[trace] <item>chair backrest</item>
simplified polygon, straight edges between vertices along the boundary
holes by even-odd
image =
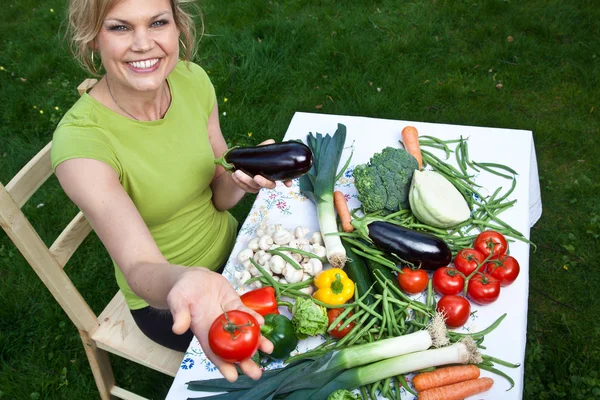
[[[29,199],[53,173],[50,159],[51,141],[32,159],[24,166],[6,186],[0,183],[0,225],[4,230],[76,326],[80,331],[93,332],[98,325],[97,317],[85,301],[63,269],[70,258],[92,229],[85,217],[79,212],[56,239],[49,249],[23,213],[21,209]],[[92,86],[97,80],[86,80],[78,88],[80,95]]]

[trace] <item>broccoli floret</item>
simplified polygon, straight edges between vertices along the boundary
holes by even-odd
[[[418,169],[418,163],[416,159],[404,150],[399,148],[386,147],[381,152],[374,155],[367,164],[362,164],[355,167],[354,172],[355,183],[358,193],[358,198],[362,204],[364,212],[369,213],[382,210],[390,213],[409,208],[408,195],[414,170]]]

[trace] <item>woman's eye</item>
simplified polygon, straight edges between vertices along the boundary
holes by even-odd
[[[154,22],[153,22],[151,26],[154,27],[160,27],[164,26],[168,24],[168,21],[166,20],[159,20]]]
[[[113,25],[115,26],[111,26],[110,29],[112,31],[123,31],[127,30],[127,27],[123,25]]]

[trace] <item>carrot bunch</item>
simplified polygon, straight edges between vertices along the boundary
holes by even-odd
[[[480,374],[480,369],[474,365],[465,365],[463,366],[455,366],[440,368],[430,372],[424,372],[417,375],[413,378],[413,384],[418,393],[419,400],[461,400],[467,397],[490,390],[494,382],[491,378],[479,378]]]

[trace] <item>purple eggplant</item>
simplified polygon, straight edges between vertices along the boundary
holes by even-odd
[[[368,236],[378,248],[386,252],[397,255],[400,258],[424,269],[433,271],[441,267],[445,267],[450,263],[452,256],[451,250],[443,240],[433,235],[426,233],[417,231],[387,222],[383,221],[374,221],[367,224]]]
[[[252,177],[256,175],[260,175],[272,181],[283,181],[297,178],[305,174],[311,169],[313,162],[313,154],[310,148],[301,142],[292,141],[277,143],[251,147],[235,147],[225,152],[222,157],[215,160],[215,164],[221,165],[228,171],[232,172],[240,170]]]

